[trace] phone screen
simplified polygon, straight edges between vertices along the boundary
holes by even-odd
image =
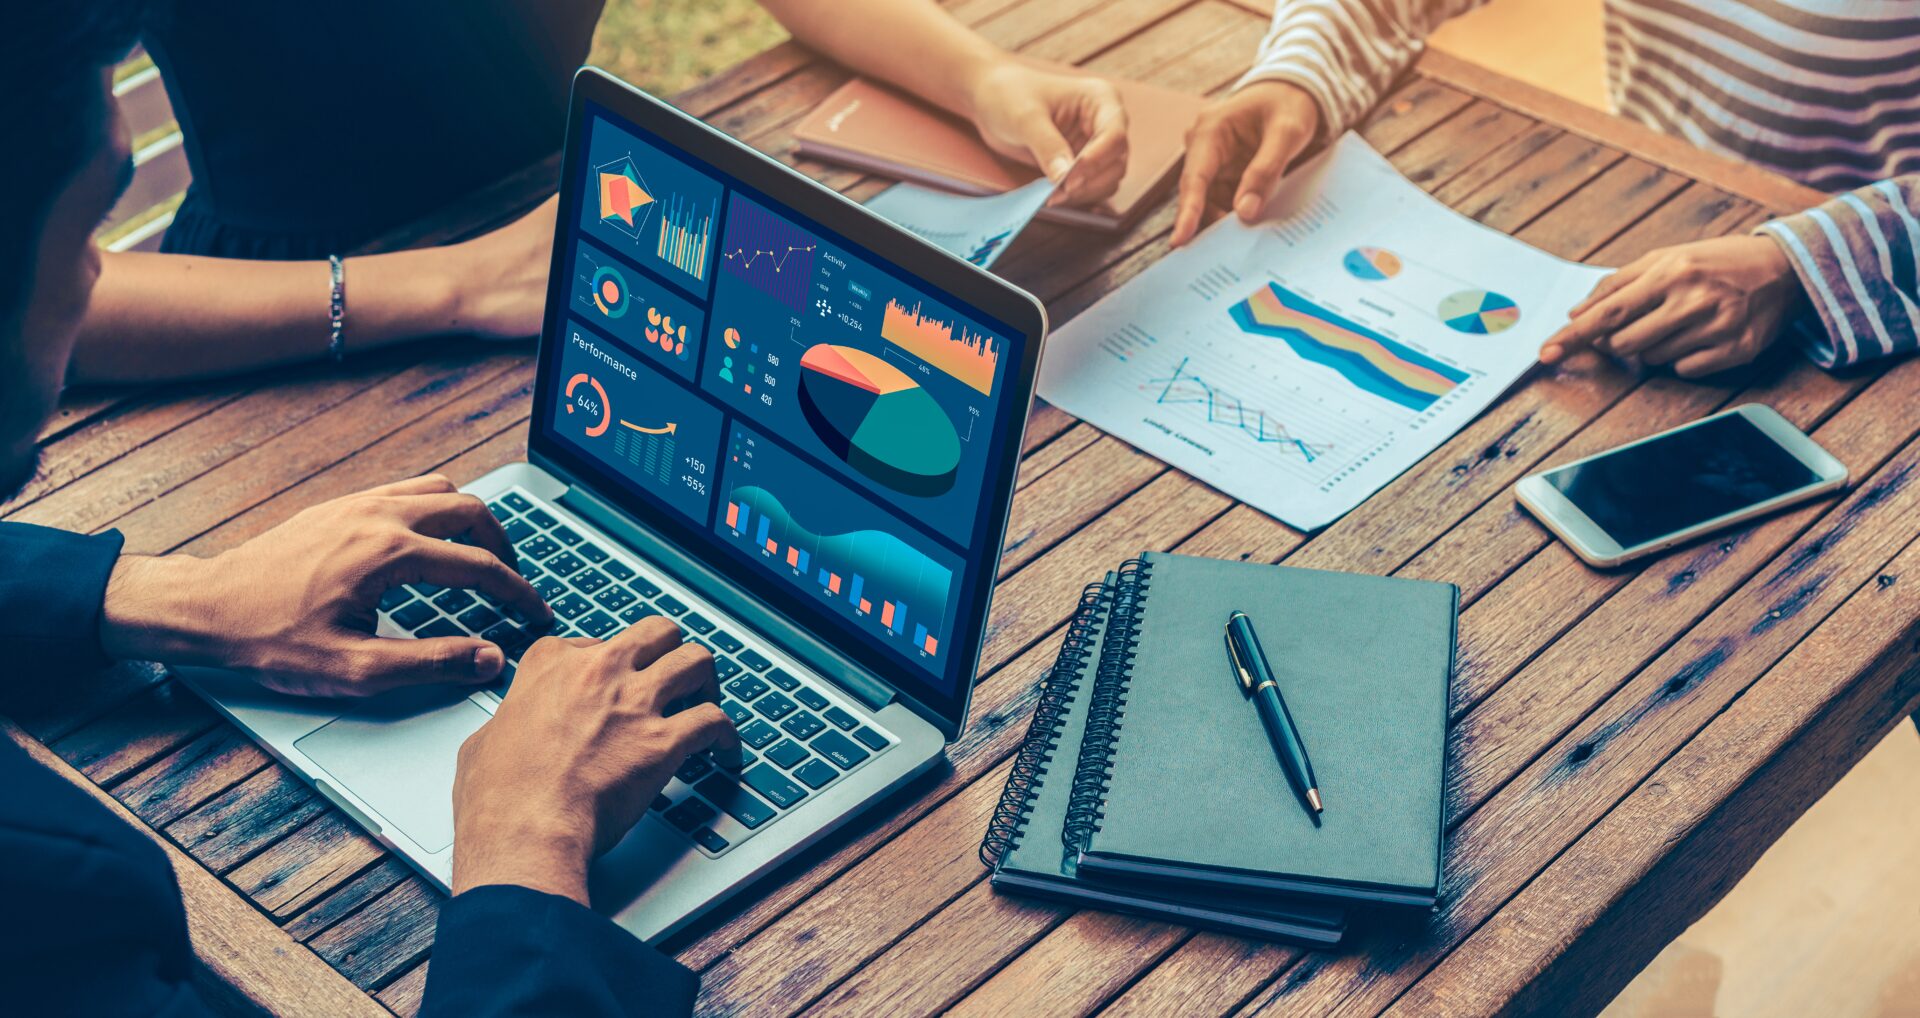
[[[1811,468],[1740,414],[1727,414],[1646,442],[1548,473],[1544,479],[1624,548],[1632,548],[1811,485],[1820,478]]]

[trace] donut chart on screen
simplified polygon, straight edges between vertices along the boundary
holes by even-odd
[[[954,488],[961,457],[961,445],[953,424],[934,397],[903,372],[874,355],[852,347],[820,343],[808,349],[801,358],[798,400],[808,425],[828,450],[861,474],[898,492],[925,497],[937,496]]]
[[[1472,334],[1492,334],[1501,332],[1515,325],[1520,320],[1520,310],[1516,303],[1506,296],[1488,290],[1462,290],[1445,298],[1438,304],[1437,315],[1450,327],[1457,331]]]

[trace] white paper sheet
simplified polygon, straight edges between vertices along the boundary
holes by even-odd
[[[1055,187],[1047,178],[1042,178],[1001,194],[982,197],[958,195],[901,182],[875,196],[866,207],[984,270],[992,265],[1045,204]]]
[[[1314,160],[1292,172],[1262,225],[1250,227],[1229,216],[1056,331],[1047,342],[1039,390],[1044,399],[1297,528],[1314,530],[1342,516],[1464,426],[1533,365],[1540,346],[1607,271],[1564,261],[1458,215],[1414,185],[1351,132]]]

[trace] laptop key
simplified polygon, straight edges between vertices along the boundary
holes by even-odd
[[[737,774],[744,768],[751,766],[759,761],[759,757],[750,751],[742,748],[732,752],[716,749],[711,751],[714,765],[721,770]]]
[[[810,743],[814,752],[826,758],[843,769],[854,767],[868,758],[870,754],[860,748],[837,731],[825,731]]]
[[[740,665],[731,658],[717,657],[714,663],[716,678],[720,681],[724,681],[740,673],[741,669]]]
[[[767,674],[767,679],[783,691],[792,692],[801,686],[799,681],[784,670],[779,668],[775,668]]]
[[[476,603],[473,596],[468,591],[457,589],[444,590],[439,596],[434,598],[434,604],[449,613],[457,613]]]
[[[615,585],[606,588],[600,591],[594,596],[593,600],[609,611],[617,612],[637,600],[636,596],[626,588]]]
[[[570,581],[580,592],[591,595],[597,592],[612,582],[605,574],[596,569],[589,568],[572,576]]]
[[[765,672],[771,665],[771,661],[758,652],[752,649],[746,649],[738,652],[737,656],[741,663],[751,670],[758,672]],[[792,687],[782,686],[784,690]]]
[[[744,644],[740,639],[725,631],[720,631],[714,633],[709,637],[716,647],[726,652],[736,654],[744,649]]]
[[[379,609],[386,612],[390,612],[411,600],[414,595],[403,586],[386,591],[382,596],[379,602]]]
[[[630,625],[636,623],[646,617],[659,614],[658,610],[652,606],[643,602],[635,604],[620,612],[619,617],[622,621]]]
[[[589,562],[598,563],[606,562],[610,557],[609,553],[599,546],[589,541],[580,545],[574,550]]]
[[[723,699],[720,705],[723,710],[736,726],[742,725],[755,716],[748,708],[734,700],[728,699]]]
[[[838,707],[830,707],[824,714],[825,719],[837,728],[843,731],[849,731],[858,726],[859,722],[855,717]]]
[[[744,783],[779,808],[790,809],[808,794],[774,768],[764,763],[747,770],[743,775]]]
[[[801,688],[795,694],[796,698],[807,707],[817,711],[826,709],[829,705],[829,701],[821,694],[812,688]]]
[[[817,758],[810,760],[792,772],[793,776],[809,787],[817,790],[835,779],[838,773],[832,767]]]
[[[781,767],[790,769],[802,761],[808,759],[810,755],[805,747],[790,740],[784,739],[764,753],[766,758]],[[765,728],[764,723],[755,722]]]
[[[666,810],[672,806],[672,800],[664,794],[657,794],[651,806],[652,810],[658,812]]]
[[[577,619],[593,609],[593,604],[577,593],[569,591],[557,600],[550,603],[553,610],[562,617],[570,620]]]
[[[860,726],[853,731],[854,738],[872,750],[879,751],[887,746],[887,740],[878,732],[867,726]]]
[[[526,513],[526,518],[542,529],[549,529],[557,525],[558,520],[541,508],[535,508]]]
[[[780,725],[788,734],[801,741],[806,741],[822,731],[826,726],[816,716],[806,711],[799,711]]]
[[[605,612],[597,610],[577,621],[577,625],[586,635],[596,638],[603,638],[619,627],[617,620]]]
[[[794,702],[782,693],[774,692],[757,702],[754,707],[761,715],[772,721],[778,721],[793,713],[798,707]]]
[[[424,599],[430,599],[447,589],[438,585],[424,582],[416,582],[408,585],[418,596]]]
[[[531,525],[521,519],[515,518],[505,522],[504,531],[510,543],[517,546],[523,541],[531,539],[537,533]]]
[[[533,507],[532,503],[523,495],[517,492],[510,492],[502,497],[502,501],[517,512],[524,512]]]
[[[687,606],[670,595],[660,595],[655,603],[663,612],[676,617],[686,614],[689,610]]]
[[[460,624],[476,634],[483,633],[504,621],[501,615],[486,605],[476,605],[459,615],[457,620]]]
[[[736,783],[728,776],[717,774],[705,779],[695,786],[697,792],[746,827],[750,829],[756,829],[774,818],[777,813],[750,791]]]
[[[541,577],[546,575],[544,570],[532,559],[524,556],[517,559],[516,567],[521,576],[530,584],[535,582]]]
[[[709,827],[702,827],[692,833],[693,839],[703,848],[710,852],[717,854],[729,847],[729,842],[714,831]]]
[[[694,783],[713,770],[713,763],[703,754],[697,754],[687,758],[675,772],[676,776],[682,781],[690,785]]]
[[[552,529],[551,536],[562,544],[570,547],[581,543],[584,539],[581,535],[568,526],[562,525]]]
[[[432,606],[424,601],[415,600],[410,602],[391,614],[392,621],[400,627],[410,632],[438,617]]]
[[[713,807],[699,799],[690,797],[664,813],[666,821],[682,831],[689,831],[706,823],[717,815]]]
[[[715,628],[715,624],[697,613],[685,615],[681,621],[682,625],[696,633],[703,635],[711,633]],[[661,599],[663,606],[670,598]]]
[[[562,552],[543,563],[546,569],[558,576],[565,577],[584,568],[586,563],[570,552]]]
[[[658,596],[661,592],[660,588],[643,577],[636,577],[627,582],[641,597],[652,598]]]
[[[504,522],[514,516],[514,510],[499,501],[488,503],[488,508],[491,514],[498,520]]]
[[[749,676],[743,676],[726,684],[726,691],[733,696],[741,700],[750,702],[768,691],[768,685],[757,677]]]
[[[780,733],[771,726],[762,721],[755,719],[739,729],[739,735],[743,743],[755,749],[760,749],[780,738]]]
[[[538,561],[544,560],[561,550],[560,545],[544,535],[539,535],[530,540],[519,543],[516,547],[520,554]]]
[[[636,575],[632,567],[618,560],[610,560],[603,564],[602,568],[617,580],[626,581],[631,579]]]
[[[531,581],[537,594],[545,601],[550,604],[570,592],[568,588],[559,578],[548,575],[535,581]]]
[[[442,618],[432,622],[414,632],[415,636],[421,638],[462,637],[470,635],[450,620]]]

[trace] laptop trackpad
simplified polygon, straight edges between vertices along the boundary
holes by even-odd
[[[489,713],[463,696],[452,703],[398,719],[390,711],[377,709],[344,716],[297,740],[294,745],[340,787],[347,790],[428,853],[439,853],[453,842],[452,793],[458,749],[464,740],[488,721]]]

